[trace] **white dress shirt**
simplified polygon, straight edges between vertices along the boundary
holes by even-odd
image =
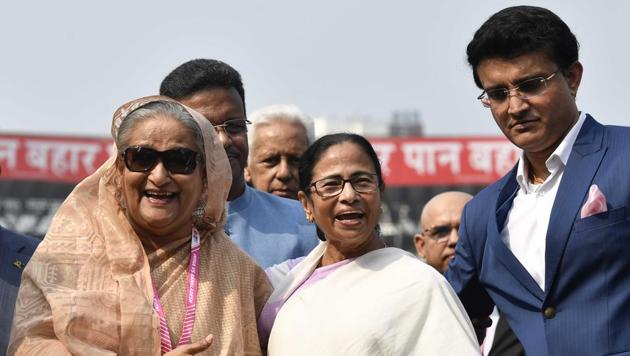
[[[542,184],[533,184],[529,182],[527,165],[525,163],[526,158],[523,152],[518,163],[516,179],[519,185],[519,189],[509,212],[504,226],[501,232],[501,239],[530,274],[544,292],[545,288],[545,260],[546,236],[551,212],[560,183],[574,143],[586,117],[586,113],[580,113],[578,120],[556,149],[545,162],[550,174]]]

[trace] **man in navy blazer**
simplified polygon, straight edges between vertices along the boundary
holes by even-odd
[[[16,234],[0,226],[0,355],[4,355],[8,345],[14,311],[15,302],[21,278],[22,271],[34,252],[40,240],[35,238]]]
[[[0,226],[0,355],[4,355],[6,351],[10,334],[13,317],[16,298],[21,278],[21,274],[26,264],[35,250],[40,240],[34,238],[16,234]]]
[[[507,138],[523,150],[521,159],[508,174],[479,193],[465,208],[462,214],[456,255],[450,263],[446,276],[461,299],[471,318],[485,318],[496,304],[523,345],[527,355],[630,355],[630,133],[630,128],[602,125],[589,115],[578,110],[575,100],[583,70],[578,58],[578,42],[565,23],[552,12],[538,7],[518,6],[502,10],[490,17],[477,31],[467,49],[468,60],[472,67],[475,83],[484,91],[478,98],[491,112],[497,124]]]

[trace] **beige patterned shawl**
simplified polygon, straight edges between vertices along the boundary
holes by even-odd
[[[152,306],[151,276],[155,279],[174,344],[179,340],[184,314],[184,293],[190,248],[190,237],[172,242],[147,256],[141,242],[129,223],[120,205],[120,175],[114,163],[118,155],[115,147],[112,156],[96,172],[78,184],[59,209],[48,232],[24,272],[18,297],[9,350],[9,354],[43,355],[160,355],[159,320]],[[203,133],[208,192],[204,218],[211,227],[202,232],[201,263],[197,309],[192,341],[198,341],[210,333],[214,334],[213,343],[204,355],[260,354],[255,321],[271,290],[263,271],[234,245],[224,233],[225,204],[231,181],[230,167],[224,150],[209,122],[195,111],[186,108],[199,124]],[[139,99],[126,104],[113,114],[112,135],[116,137],[119,125],[130,112],[150,102],[173,100],[165,97],[154,96]]]

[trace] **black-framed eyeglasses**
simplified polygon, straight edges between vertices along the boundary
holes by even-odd
[[[133,172],[149,172],[154,168],[159,160],[163,163],[164,167],[170,172],[174,174],[190,174],[195,170],[197,163],[200,159],[200,154],[193,150],[185,148],[179,148],[162,151],[158,151],[151,148],[139,146],[132,146],[125,149],[122,155],[126,168]]]
[[[213,125],[218,134],[222,129],[229,137],[243,135],[248,131],[247,125],[253,124],[248,119],[245,118],[241,119],[233,119],[227,120],[222,124],[217,125]]]
[[[457,233],[459,228],[459,224],[445,224],[441,225],[433,226],[422,231],[422,234],[434,240],[438,243],[442,243],[447,242],[453,230]]]
[[[557,70],[546,77],[537,77],[525,80],[519,83],[510,89],[506,88],[496,88],[483,91],[477,98],[486,107],[491,107],[492,104],[501,104],[507,100],[511,96],[517,96],[522,99],[526,99],[543,94],[548,86],[548,82],[561,71]]]
[[[333,197],[341,194],[344,188],[348,182],[357,193],[374,193],[379,187],[378,177],[376,174],[366,173],[362,173],[351,176],[349,179],[344,179],[340,177],[327,177],[311,183],[309,187],[313,187],[317,194],[322,197]]]

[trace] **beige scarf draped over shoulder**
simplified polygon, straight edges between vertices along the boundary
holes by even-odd
[[[25,269],[17,301],[9,350],[9,354],[42,355],[160,355],[159,319],[153,308],[152,274],[156,281],[174,346],[179,339],[185,311],[184,293],[190,248],[190,238],[173,242],[147,255],[139,238],[131,226],[121,206],[120,170],[115,167],[119,154],[115,146],[112,155],[96,172],[79,183],[60,207],[43,241]],[[224,232],[225,204],[231,183],[231,171],[225,152],[208,120],[198,113],[185,107],[199,125],[203,133],[205,170],[208,184],[203,219],[209,227],[203,232],[196,317],[193,329],[192,342],[199,341],[211,332],[214,336],[213,343],[204,355],[260,354],[256,324],[256,319],[271,290],[263,271],[231,242]],[[165,97],[153,96],[135,100],[124,105],[114,113],[111,132],[115,139],[120,123],[134,110],[153,101],[174,101]]]

